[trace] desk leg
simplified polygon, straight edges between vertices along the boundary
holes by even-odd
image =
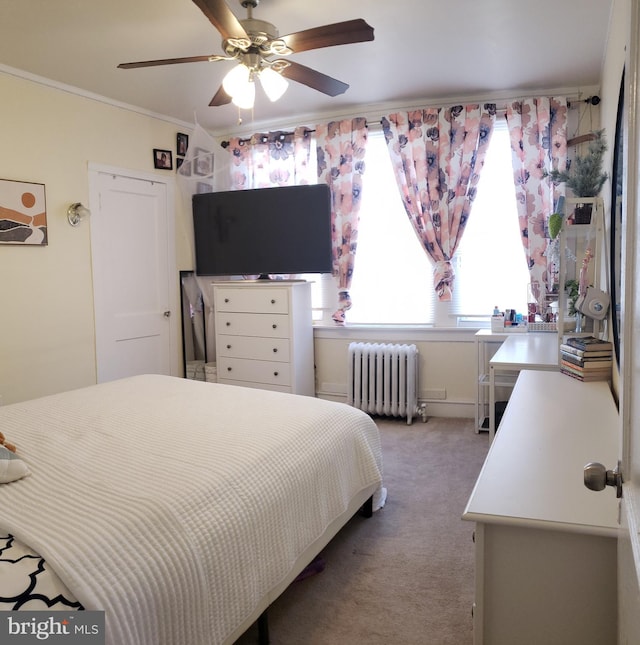
[[[492,442],[495,434],[495,369],[493,365],[489,365],[489,370],[490,381],[489,390],[489,441]]]

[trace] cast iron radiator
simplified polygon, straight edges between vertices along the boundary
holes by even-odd
[[[415,345],[356,343],[350,343],[348,354],[349,365],[347,403],[370,414],[389,416],[406,417],[410,425],[415,414],[421,414],[426,421],[424,406],[418,406],[418,351]]]

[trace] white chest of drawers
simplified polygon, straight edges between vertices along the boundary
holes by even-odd
[[[214,283],[215,328],[218,382],[313,396],[315,395],[315,387],[310,283],[299,281],[276,281],[272,283],[248,282]]]
[[[463,519],[475,521],[476,589],[473,613],[475,645],[597,645],[616,642],[617,618],[617,570],[618,502],[613,487],[593,493],[583,485],[583,465],[595,460],[615,465],[618,457],[618,412],[607,382],[581,382],[556,371],[522,370],[519,375],[497,433],[463,515]]]

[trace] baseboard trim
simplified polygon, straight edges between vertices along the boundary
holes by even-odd
[[[418,404],[426,403],[426,407],[427,417],[460,418],[475,419],[475,402],[464,401],[438,400],[421,399]],[[347,403],[347,396],[334,391],[316,391],[317,398],[343,403]]]

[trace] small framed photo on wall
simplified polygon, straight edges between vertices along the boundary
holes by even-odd
[[[191,161],[186,161],[182,158],[177,158],[176,161],[177,167],[177,171],[181,176],[186,177],[190,177],[192,173],[192,166]]]
[[[154,168],[159,169],[166,169],[170,170],[173,169],[173,158],[171,150],[155,149],[153,150],[154,158]]]
[[[180,156],[185,156],[188,148],[188,144],[189,138],[187,134],[181,133],[177,133],[176,147],[177,155]]]
[[[200,148],[196,148],[193,162],[194,166],[193,171],[196,175],[205,176],[210,176],[213,172],[214,162],[214,158],[212,153]]]

